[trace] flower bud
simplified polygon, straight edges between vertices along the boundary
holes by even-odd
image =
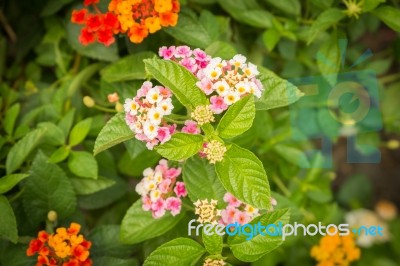
[[[91,108],[95,105],[95,101],[90,96],[87,96],[83,97],[83,102],[86,107]]]
[[[393,140],[389,140],[387,143],[387,144],[388,149],[395,150],[393,149],[398,149],[400,146],[400,142],[398,140],[392,139]]]
[[[123,105],[119,102],[117,102],[115,106],[115,110],[118,112],[122,112],[124,110]]]
[[[50,210],[47,215],[47,217],[50,222],[54,222],[57,221],[58,216],[56,212],[54,210]]]

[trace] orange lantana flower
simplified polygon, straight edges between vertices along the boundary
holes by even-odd
[[[89,250],[91,246],[91,242],[86,240],[83,235],[79,234],[80,229],[80,225],[72,222],[69,228],[63,228],[65,227],[58,228],[54,234],[49,234],[44,231],[40,231],[37,238],[30,241],[29,247],[26,252],[27,256],[32,256],[38,253],[37,266],[55,265],[60,266],[91,266],[92,262],[89,258]]]

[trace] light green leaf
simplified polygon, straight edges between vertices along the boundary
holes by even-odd
[[[233,58],[237,53],[236,49],[230,44],[226,42],[220,41],[216,41],[209,45],[205,50],[205,52],[209,55],[213,57],[220,57],[227,60]]]
[[[57,164],[48,163],[48,158],[43,153],[39,151],[34,160],[31,168],[32,174],[27,180],[24,187],[25,189],[22,195],[25,212],[26,212],[32,224],[36,226],[41,222],[45,221],[47,217],[47,213],[51,210],[56,211],[60,220],[66,218],[74,212],[76,207],[76,197],[69,179],[61,168]]]
[[[144,59],[153,57],[156,55],[152,52],[142,52],[135,54],[129,55],[119,60],[108,66],[101,71],[101,75],[104,80],[108,82],[116,82],[132,80],[141,79],[145,79],[146,77],[145,67],[143,61]]]
[[[47,130],[43,128],[39,128],[32,131],[27,134],[12,147],[9,152],[6,161],[6,166],[7,174],[10,174],[18,169],[22,164],[31,151],[35,149],[35,148],[40,142],[46,131]]]
[[[261,162],[253,153],[234,144],[232,144],[228,149],[224,156],[224,158],[221,162],[217,162],[215,166],[216,171],[219,178],[226,190],[242,201],[257,208],[265,209],[269,209],[271,205],[270,202],[270,191],[269,184],[265,170]]]
[[[202,240],[205,247],[208,252],[213,255],[213,254],[217,255],[221,254],[223,247],[223,237],[219,235],[215,232],[215,227],[213,227],[213,234],[209,235],[205,234],[204,229],[203,227],[202,238]]]
[[[277,30],[273,28],[272,28],[265,31],[262,36],[263,40],[263,41],[265,45],[269,51],[272,51],[278,43],[281,37],[280,33]]]
[[[71,151],[68,162],[68,166],[71,172],[76,175],[80,177],[97,179],[98,175],[98,167],[97,162],[93,155],[88,152],[84,151]]]
[[[146,59],[144,60],[147,71],[156,79],[165,86],[169,88],[174,94],[181,103],[187,107],[192,109],[199,105],[203,105],[207,104],[207,100],[204,93],[197,87],[196,83],[198,80],[192,73],[182,66],[174,62],[160,59],[152,58],[154,59]]]
[[[16,244],[18,240],[17,224],[15,216],[12,208],[9,202],[5,196],[0,195],[0,211],[1,209],[0,222],[1,226],[0,227],[0,238],[3,238],[9,240],[13,243]]]
[[[188,238],[177,238],[164,244],[159,247],[148,256],[143,265],[146,266],[157,266],[162,265],[166,266],[187,265],[195,265],[196,263],[205,252],[205,250],[200,244],[193,240]]]
[[[378,8],[372,12],[372,13],[385,23],[386,25],[392,29],[397,32],[400,32],[400,18],[399,20],[400,14],[400,10],[391,6],[390,6],[385,5]]]
[[[199,18],[197,18],[196,14],[189,10],[183,10],[179,15],[178,24],[174,27],[165,28],[164,31],[174,37],[174,38],[192,46],[204,49],[205,48],[218,39],[218,22],[217,18],[210,12],[206,10],[203,10]]]
[[[62,146],[56,150],[50,157],[48,162],[53,163],[57,163],[61,162],[67,158],[71,150],[70,149],[68,146]]]
[[[89,132],[92,122],[92,118],[88,118],[78,122],[72,129],[69,138],[69,144],[71,147],[77,145],[83,141]]]
[[[118,58],[118,49],[116,43],[112,44],[111,46],[107,47],[102,44],[98,43],[91,44],[87,46],[82,45],[79,41],[79,37],[81,26],[68,22],[67,27],[67,35],[68,41],[72,48],[82,55],[92,58],[105,61],[116,61]]]
[[[9,191],[10,190],[22,180],[29,176],[28,174],[12,174],[10,175],[5,176],[1,178],[0,179],[0,194],[3,194]]]
[[[310,165],[309,161],[304,153],[300,150],[296,148],[288,146],[281,144],[279,144],[274,146],[274,150],[283,158],[289,163],[295,164],[300,167],[304,168],[308,168]]]
[[[339,42],[336,36],[336,34],[332,34],[329,40],[322,45],[321,46],[317,54],[317,64],[320,72],[328,82],[330,84],[333,86],[336,82],[338,73],[340,72],[341,64],[341,54],[339,46]]]
[[[316,38],[319,33],[324,31],[336,24],[342,19],[345,17],[345,13],[339,9],[335,8],[329,8],[320,14],[314,22],[311,27],[309,31],[308,44],[309,44]]]
[[[235,257],[242,261],[249,262],[255,261],[278,247],[283,243],[282,236],[270,236],[265,234],[264,232],[265,236],[260,234],[255,235],[251,240],[247,240],[248,236],[242,234],[228,237],[228,244],[233,253]],[[278,225],[278,221],[284,224],[288,224],[290,215],[288,209],[281,209],[263,215],[254,219],[250,224],[254,225],[258,223],[265,226],[269,224],[273,224]],[[274,229],[271,229],[270,233],[274,233]]]
[[[10,107],[7,111],[4,118],[4,129],[7,134],[11,136],[13,133],[14,128],[16,120],[20,111],[20,104],[18,103]]]
[[[177,133],[172,135],[171,139],[165,143],[157,147],[156,146],[156,151],[161,155],[166,158],[170,160],[183,160],[188,158],[194,155],[199,152],[202,147],[203,142],[203,138],[201,135],[197,135],[182,133]]]
[[[100,176],[96,180],[83,178],[70,178],[72,184],[77,195],[88,195],[103,190],[112,186],[116,183],[113,179],[110,179]]]
[[[68,136],[70,130],[72,126],[74,119],[75,111],[74,107],[73,109],[69,110],[64,116],[57,124],[59,128],[63,131],[65,136]]]
[[[167,213],[162,217],[158,219],[154,219],[150,211],[144,211],[142,208],[142,201],[138,200],[129,208],[121,223],[120,238],[121,242],[125,244],[133,244],[141,242],[145,240],[150,239],[163,234],[168,231],[176,225],[183,217],[183,212],[180,214],[174,217]]]
[[[301,6],[299,0],[278,0],[280,1],[272,0],[264,0],[269,3],[278,9],[279,9],[288,14],[293,15],[299,15],[301,10]]]
[[[363,12],[368,12],[373,10],[381,3],[383,3],[387,1],[385,0],[363,0],[363,3],[362,8]]]
[[[38,128],[43,128],[45,129],[45,133],[43,137],[42,138],[42,142],[45,143],[55,146],[63,145],[65,140],[65,136],[64,133],[61,128],[60,128],[56,125],[50,122],[43,122],[39,124],[38,123]]]
[[[295,86],[288,81],[283,79],[279,77],[271,71],[263,67],[258,67],[260,74],[260,80],[263,86],[264,90],[260,98],[258,100],[256,97],[255,105],[257,110],[267,110],[280,107],[286,106],[295,102],[303,96],[303,93]]]
[[[95,156],[96,155],[101,152],[124,141],[131,139],[135,136],[134,135],[127,125],[124,118],[124,113],[118,113],[110,119],[100,132],[96,139],[93,152]]]
[[[260,6],[258,4],[255,0],[237,0],[233,1],[229,0],[218,0],[218,2],[222,8],[232,16],[236,20],[243,23],[254,27],[263,28],[271,28],[272,24],[273,15],[265,10]]]
[[[217,131],[220,137],[225,138],[232,138],[236,136],[240,135],[248,130],[252,126],[255,115],[254,95],[248,95],[232,105],[229,108],[221,119],[217,127]]]
[[[183,167],[183,179],[190,199],[194,202],[200,199],[200,200],[208,198],[209,199],[215,199],[222,202],[225,191],[215,172],[214,168],[206,159],[202,159],[197,156],[194,156],[186,161]]]

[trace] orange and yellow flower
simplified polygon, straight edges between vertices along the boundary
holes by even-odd
[[[174,26],[177,24],[180,7],[178,0],[111,0],[108,9],[112,13],[117,17],[120,25],[120,33],[127,33],[131,42],[136,43],[141,43],[148,35],[156,32],[163,27]]]
[[[353,233],[352,234],[341,236],[337,233],[333,235],[326,235],[322,237],[318,245],[313,246],[311,250],[311,257],[318,261],[317,266],[347,266],[351,264],[351,262],[358,260],[360,257],[361,253],[360,249],[356,245]]]
[[[27,256],[32,256],[38,253],[38,258],[36,266],[44,266],[48,265],[55,266],[91,266],[92,262],[89,256],[89,250],[91,246],[91,242],[84,239],[83,234],[79,234],[80,229],[80,225],[72,222],[69,228],[63,228],[65,227],[58,228],[54,234],[49,234],[45,231],[40,231],[37,238],[30,241],[29,247],[26,252]]]

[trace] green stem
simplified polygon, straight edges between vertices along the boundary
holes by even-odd
[[[26,188],[22,188],[22,189],[10,198],[9,201],[11,203],[18,199],[23,193],[25,189]]]
[[[114,109],[112,109],[104,107],[97,105],[95,105],[92,107],[98,110],[112,113],[116,113],[118,112]]]
[[[177,120],[167,117],[163,117],[163,118],[165,121],[177,124],[183,124],[186,122],[184,121]]]
[[[380,83],[384,84],[391,83],[400,79],[400,73],[396,73],[394,74],[385,76],[379,79]]]
[[[285,185],[277,176],[273,175],[272,176],[272,181],[276,182],[275,183],[284,194],[286,197],[290,197],[291,196],[291,192],[289,190]]]

